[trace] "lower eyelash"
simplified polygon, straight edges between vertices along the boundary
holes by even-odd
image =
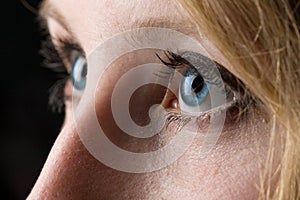
[[[166,118],[166,129],[169,129],[171,124],[176,124],[175,129],[177,130],[175,131],[180,131],[190,120],[192,118],[185,116],[184,116],[175,112],[168,112]]]
[[[64,65],[62,60],[59,55],[54,45],[50,36],[47,36],[45,41],[42,42],[41,47],[40,53],[44,58],[44,60],[42,66],[43,66],[57,73],[57,75],[60,80],[59,80],[50,88],[49,93],[49,101],[48,103],[52,111],[60,113],[64,111],[65,102],[65,98],[64,89],[68,80],[69,80],[69,75]]]
[[[62,60],[57,51],[50,37],[50,35],[42,44],[42,48],[41,53],[45,58],[43,65],[44,66],[58,73],[61,79],[54,84],[50,90],[49,101],[49,105],[52,111],[60,113],[64,111],[66,98],[64,89],[65,89],[66,84],[69,79],[69,75]],[[230,114],[232,120],[233,119],[239,120],[255,102],[254,98],[249,98],[249,96],[243,95],[243,97],[238,101],[231,105],[226,108],[226,112]],[[192,118],[181,114],[174,112],[170,111],[166,117],[166,128],[169,128],[172,123],[177,131],[181,130],[190,120]],[[172,61],[176,63],[176,67],[183,63],[183,65],[186,61],[175,54],[171,52],[167,52],[166,55],[170,55],[173,57],[168,57],[169,61]],[[230,79],[232,79],[232,74],[224,73],[228,80],[234,81]],[[208,117],[214,113],[206,113],[205,116],[200,116],[199,118],[210,118]],[[166,74],[156,74],[159,76],[166,76]],[[233,86],[233,90],[239,87],[237,86]],[[238,113],[232,115],[230,113]],[[236,110],[233,112],[230,110]],[[162,59],[159,60],[163,61]]]
[[[169,111],[166,116],[165,118],[166,124],[165,126],[167,131],[173,131],[177,132],[183,129],[193,118],[196,119],[197,123],[197,133],[205,133],[210,124],[210,120],[213,115],[218,115],[218,111],[207,112],[201,115],[196,117],[186,116],[183,114],[170,111]],[[234,130],[237,128],[239,123],[248,118],[248,114],[251,108],[256,105],[255,101],[253,101],[249,102],[248,100],[246,101],[240,101],[235,102],[230,105],[225,109],[224,109],[220,112],[225,112],[225,118],[224,125],[222,131],[223,132]]]
[[[64,88],[65,90],[66,84],[69,78],[65,78],[63,79],[58,81],[51,87],[49,91],[50,93],[49,97],[49,101],[48,103],[51,108],[52,112],[62,113],[64,111],[65,107],[65,102],[66,98]]]
[[[209,121],[210,117],[219,112],[226,112],[226,121],[231,122],[226,124],[228,124],[226,129],[231,126],[232,127],[241,120],[245,119],[244,117],[253,106],[256,105],[257,100],[250,95],[249,96],[249,92],[243,83],[222,66],[218,66],[223,80],[227,85],[227,87],[231,88],[234,92],[238,93],[239,98],[235,100],[227,105],[217,108],[205,113],[197,118],[198,118],[199,123],[203,124],[202,121]],[[157,53],[156,55],[161,62],[167,66],[173,69],[180,67],[185,64],[190,64],[186,60],[179,55],[169,51],[165,51],[164,53],[168,60],[166,63]],[[180,113],[173,112],[169,112],[168,116],[166,118],[167,123],[166,127],[170,127],[170,124],[175,124],[177,130],[182,129],[188,122],[192,118]],[[161,76],[163,75],[157,74]]]

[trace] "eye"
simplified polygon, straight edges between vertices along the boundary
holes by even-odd
[[[183,75],[180,81],[178,89],[178,100],[181,111],[186,114],[195,115],[206,112],[212,112],[221,109],[227,109],[236,102],[238,94],[238,90],[234,90],[231,88],[238,88],[237,84],[234,80],[234,78],[229,75],[229,72],[209,58],[194,52],[186,52],[180,55],[167,51],[165,55],[169,61],[164,61],[157,55],[160,60],[166,65],[178,71]]]
[[[181,82],[179,89],[179,100],[180,104],[185,104],[188,106],[198,106],[202,104],[205,100],[209,94],[209,84],[205,82],[205,81],[201,75],[195,68],[191,67],[186,72],[182,81]]]
[[[83,91],[84,90],[86,85],[87,67],[87,62],[85,57],[81,55],[78,55],[75,60],[72,66],[71,78],[73,83],[74,88],[79,91]]]

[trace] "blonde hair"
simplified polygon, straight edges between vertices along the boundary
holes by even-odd
[[[270,169],[265,174],[264,179],[261,183],[259,199],[300,199],[300,96],[300,36],[299,32],[300,16],[300,1],[296,0],[274,0],[270,1],[266,0],[238,0],[234,1],[226,0],[179,0],[181,5],[186,9],[201,31],[205,35],[211,40],[230,62],[236,75],[249,87],[253,94],[261,100],[270,111],[271,117],[271,121],[275,127],[280,126],[280,131],[273,129],[271,136],[273,137],[268,155],[268,163],[265,164],[267,168],[271,168],[271,163],[274,157],[274,136],[280,134],[284,139],[282,145],[282,155],[280,155],[279,174],[275,185],[271,183],[272,174]]]

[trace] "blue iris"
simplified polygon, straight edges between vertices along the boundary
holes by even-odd
[[[208,96],[209,92],[209,88],[205,81],[201,75],[197,70],[196,68],[192,67],[186,71],[186,72],[182,81],[181,80],[180,90],[180,94],[181,98],[186,105],[191,106],[199,106],[205,99]]]
[[[81,55],[76,58],[74,63],[73,64],[72,68],[71,77],[73,84],[73,85],[75,88],[75,89],[80,91],[84,90],[86,85],[87,67],[87,62],[83,55]]]

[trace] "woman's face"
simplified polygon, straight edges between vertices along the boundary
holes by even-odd
[[[203,139],[196,137],[184,154],[170,164],[161,169],[142,173],[130,173],[114,169],[95,158],[92,153],[82,141],[77,128],[82,127],[83,123],[89,124],[89,113],[85,112],[84,120],[74,120],[71,98],[66,98],[66,119],[63,127],[51,151],[40,176],[28,199],[196,199],[255,199],[258,194],[259,185],[269,141],[269,128],[265,113],[259,104],[250,104],[242,115],[238,104],[233,108],[227,110],[223,131],[214,147],[204,158],[200,158],[199,154]],[[97,46],[119,33],[141,27],[162,27],[176,30],[194,38],[205,46],[211,58],[222,65],[234,74],[234,70],[216,49],[212,45],[213,41],[207,42],[204,36],[200,36],[201,31],[194,26],[183,9],[172,1],[166,0],[129,1],[109,0],[48,0],[44,5],[42,12],[43,17],[47,20],[49,31],[54,43],[60,52],[68,71],[71,72],[74,59],[70,58],[74,54],[79,54],[86,57],[94,53]],[[161,131],[159,135],[148,139],[133,139],[118,129],[112,115],[111,107],[111,95],[116,82],[127,72],[134,67],[142,63],[149,63],[158,58],[153,51],[145,49],[124,56],[111,65],[104,73],[95,94],[95,110],[107,137],[117,145],[132,152],[141,152],[156,149],[170,141],[177,132],[176,125],[176,120],[172,122],[171,128]],[[163,98],[162,89],[157,86],[140,88],[141,94],[136,93],[133,95],[132,118],[144,124],[143,112],[147,107],[143,104],[151,104],[150,100],[142,97]],[[166,103],[165,107],[178,111],[181,106],[175,97]],[[79,45],[81,50],[77,48],[66,50],[61,47],[64,40],[70,43]],[[206,115],[197,121],[204,130],[208,125],[209,119]],[[67,97],[72,96],[72,82],[68,81],[64,92]],[[243,96],[228,88],[229,93],[235,94],[235,98],[228,101],[238,101]],[[88,65],[88,73],[93,70]],[[157,53],[165,58],[163,52]],[[108,155],[113,152],[103,152]]]

